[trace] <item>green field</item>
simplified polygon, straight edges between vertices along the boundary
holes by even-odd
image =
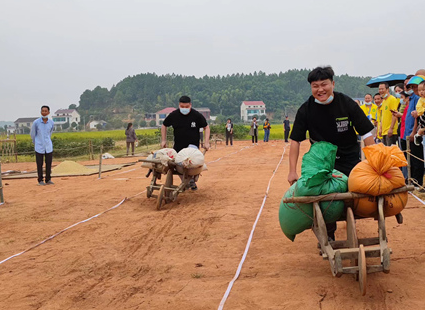
[[[96,139],[111,138],[116,141],[126,140],[126,138],[124,129],[120,130],[100,131],[67,132],[54,132],[52,136],[61,139],[71,141],[76,141]],[[156,129],[137,129],[136,132],[137,135],[155,135]],[[30,141],[31,139],[30,134],[24,135],[17,135],[17,141]]]
[[[124,128],[123,130],[97,131],[75,132],[55,132],[52,136],[63,140],[72,141],[78,141],[96,139],[111,138],[115,141],[122,141],[126,139],[125,132]],[[284,139],[284,130],[282,124],[272,124],[270,135],[270,139],[274,140],[279,139]],[[157,129],[137,129],[136,132],[137,135],[150,135],[154,136]],[[30,134],[24,135],[17,135],[17,141],[30,141],[31,139]],[[264,135],[264,131],[260,128],[258,134],[263,140]],[[249,134],[243,139],[250,139]],[[250,126],[245,126],[248,128]]]
[[[56,146],[57,158],[63,159],[72,159],[77,160],[87,159],[89,152],[89,139],[96,145],[93,149],[94,153],[99,153],[99,144],[104,139],[109,138],[115,141],[113,148],[107,151],[115,156],[125,155],[125,141],[126,137],[124,128],[123,130],[99,131],[53,133],[52,137],[57,139],[53,142]],[[135,132],[140,138],[136,152],[148,152],[159,148],[159,137],[156,136],[157,129],[139,129]],[[30,135],[17,135],[18,145],[18,161],[34,161],[33,148]],[[283,124],[272,124],[270,136],[270,140],[284,140]],[[258,132],[258,138],[260,142],[264,137],[264,131],[260,128]],[[251,136],[247,135],[241,140],[251,140]],[[222,134],[218,133],[223,139],[225,135],[224,129]],[[81,149],[81,151],[76,153],[75,149]],[[67,151],[66,148],[70,148],[74,151]],[[22,145],[26,145],[26,149],[22,149]],[[172,136],[167,140],[172,141]],[[248,124],[245,128],[249,129]]]

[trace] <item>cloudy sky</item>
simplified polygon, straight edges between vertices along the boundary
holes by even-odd
[[[367,0],[346,1],[340,0],[261,1],[245,0],[66,0],[0,0],[0,120],[12,121],[19,117],[38,116],[41,104],[49,104],[53,111],[78,103],[81,93],[98,85],[109,88],[126,77],[146,72],[161,74],[172,73],[197,76],[262,71],[270,73],[297,68],[310,68],[329,63],[338,75],[374,76],[391,72],[410,74],[425,66],[425,61],[416,57],[425,49],[425,40],[419,38],[425,4],[418,0],[403,2],[392,0],[381,1]]]

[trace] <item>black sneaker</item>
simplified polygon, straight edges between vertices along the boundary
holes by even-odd
[[[423,139],[421,138],[423,137],[417,134],[415,134],[414,137],[414,144],[418,146],[420,146],[422,142]]]
[[[196,184],[192,179],[189,184],[192,191],[193,190],[194,191],[198,189]]]

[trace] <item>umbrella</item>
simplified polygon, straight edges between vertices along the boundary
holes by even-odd
[[[371,88],[375,88],[380,86],[378,85],[383,82],[387,82],[390,86],[394,86],[398,83],[403,83],[407,76],[406,74],[397,74],[389,73],[387,74],[378,76],[371,79],[366,85]]]
[[[425,76],[421,75],[417,75],[419,76],[413,76],[409,81],[407,85],[413,85],[411,84],[417,85],[423,81],[425,80]]]

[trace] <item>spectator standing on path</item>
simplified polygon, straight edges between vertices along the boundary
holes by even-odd
[[[312,94],[306,102],[298,109],[291,133],[291,141],[289,159],[289,168],[288,181],[291,185],[298,180],[297,165],[300,149],[300,143],[306,139],[306,132],[309,132],[311,144],[321,141],[325,141],[338,146],[335,163],[335,168],[348,176],[355,165],[360,162],[359,155],[360,149],[354,128],[356,128],[364,141],[365,146],[374,144],[372,132],[374,127],[357,104],[349,97],[341,93],[335,92],[334,72],[331,67],[318,67],[309,73],[308,78],[311,88]],[[335,241],[336,222],[327,224],[328,237]]]
[[[375,143],[381,143],[382,141],[382,136],[379,131],[381,121],[382,111],[382,98],[380,94],[378,93],[376,93],[373,98],[374,98],[374,102],[377,107],[377,118],[374,124],[376,128],[376,132]]]
[[[137,142],[137,137],[132,123],[129,123],[126,130],[125,131],[126,138],[127,152],[127,157],[129,154],[130,145],[131,145],[132,151],[132,155],[134,155],[135,145],[136,140]]]
[[[284,122],[284,138],[286,143],[290,142],[288,141],[290,130],[290,123],[288,115],[286,115]]]
[[[409,95],[409,107],[405,109],[407,109],[405,120],[405,131],[404,136],[407,144],[407,140],[409,137],[410,145],[410,151],[413,156],[411,156],[411,163],[410,168],[411,174],[411,178],[416,180],[417,184],[413,182],[413,185],[418,186],[423,186],[424,166],[424,150],[422,146],[418,146],[414,144],[414,136],[417,125],[416,122],[417,113],[416,112],[416,106],[419,99],[418,92],[418,86],[413,84],[409,84],[410,79],[405,79],[405,93]]]
[[[385,82],[379,84],[379,88],[378,90],[380,94],[383,99],[381,110],[381,116],[380,133],[382,136],[384,145],[389,146],[396,144],[398,139],[397,134],[398,123],[397,118],[393,115],[393,111],[398,111],[399,102],[394,96],[390,95],[389,90],[389,84]]]
[[[50,185],[54,184],[51,180],[51,170],[53,154],[53,146],[51,138],[54,126],[54,122],[47,117],[50,113],[50,108],[45,105],[41,107],[41,117],[33,122],[30,134],[32,141],[35,147],[36,159],[38,178],[38,185],[44,186],[45,184]],[[45,178],[45,182],[43,182],[43,160],[45,160],[45,169],[46,173]]]
[[[264,133],[264,137],[263,142],[268,142],[269,140],[271,126],[269,122],[268,118],[266,118],[264,123],[263,125]]]
[[[226,145],[227,147],[230,139],[230,145],[233,146],[233,122],[232,124],[230,117],[228,120],[227,118],[226,128],[225,133],[226,131]]]
[[[255,117],[252,118],[251,126],[249,134],[250,135],[252,136],[252,143],[254,146],[254,141],[258,146],[258,127],[257,118]]]
[[[365,114],[366,116],[371,122],[374,126],[377,119],[377,114],[378,110],[377,106],[373,103],[371,94],[366,94],[364,98],[364,104],[361,106],[360,107]],[[376,127],[373,131],[373,136],[376,136]]]
[[[410,97],[404,90],[399,93],[400,97],[400,102],[401,106],[404,106],[403,112],[397,111],[399,112],[393,112],[393,113],[396,117],[400,119],[400,126],[399,130],[400,132],[399,140],[400,144],[400,148],[403,152],[406,159],[407,161],[407,153],[405,152],[407,147],[406,142],[406,140],[404,136],[405,130],[405,124],[406,116],[409,106],[409,97]],[[401,170],[405,179],[407,185],[408,175],[408,167],[404,166],[406,167],[401,167]]]

